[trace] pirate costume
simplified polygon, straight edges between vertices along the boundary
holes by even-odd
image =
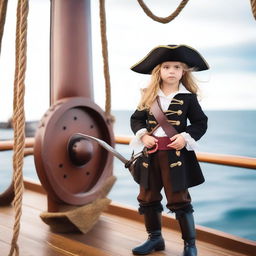
[[[149,236],[146,242],[132,250],[134,254],[141,255],[147,254],[155,250],[164,250],[165,247],[164,240],[161,234],[161,212],[164,210],[161,204],[162,196],[160,192],[163,187],[167,200],[167,207],[170,211],[175,212],[176,218],[179,222],[184,243],[184,249],[183,256],[197,256],[197,251],[195,241],[196,236],[193,215],[193,208],[191,204],[191,199],[188,188],[198,185],[204,182],[204,178],[195,154],[196,142],[203,136],[207,129],[207,117],[202,110],[197,99],[197,95],[189,91],[180,83],[178,91],[167,96],[159,88],[158,95],[160,105],[169,123],[174,126],[178,133],[182,135],[186,142],[186,146],[180,150],[176,150],[166,146],[171,143],[165,132],[158,123],[155,117],[149,109],[137,110],[131,115],[131,128],[136,136],[131,144],[141,143],[140,139],[145,133],[150,133],[158,139],[158,150],[154,153],[147,156],[143,163],[139,182],[140,184],[140,191],[137,198],[139,203],[139,213],[144,215],[145,226]],[[145,58],[131,68],[133,71],[144,74],[150,74],[156,65],[168,61],[176,61],[185,63],[195,71],[207,70],[209,66],[202,56],[194,49],[185,45],[169,45],[155,47]],[[187,126],[187,118],[191,122]]]

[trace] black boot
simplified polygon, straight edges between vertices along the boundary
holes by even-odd
[[[188,212],[181,215],[175,217],[178,219],[181,230],[182,236],[183,241],[184,239],[184,250],[182,256],[197,256],[197,249],[195,243],[196,236],[194,220],[192,212]]]
[[[152,210],[144,213],[144,216],[145,226],[148,233],[148,239],[142,244],[132,249],[133,254],[138,255],[145,255],[150,253],[153,251],[157,251],[164,250],[165,248],[165,243],[161,233],[161,212],[157,212]]]

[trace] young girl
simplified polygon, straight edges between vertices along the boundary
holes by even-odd
[[[187,188],[204,183],[204,178],[194,152],[196,142],[205,134],[207,127],[207,117],[202,110],[198,102],[197,97],[198,88],[191,74],[191,71],[198,71],[207,70],[209,66],[202,56],[194,49],[186,45],[169,45],[165,46],[159,46],[150,51],[148,55],[131,68],[133,71],[144,74],[151,74],[151,81],[146,89],[144,89],[141,100],[136,111],[131,115],[131,129],[136,135],[135,139],[149,149],[156,146],[157,143],[162,146],[154,153],[148,155],[146,160],[141,168],[147,169],[147,175],[141,175],[139,180],[140,186],[140,191],[137,198],[139,203],[139,213],[144,215],[145,226],[149,236],[147,241],[132,250],[133,254],[140,255],[148,254],[153,251],[164,250],[165,246],[164,240],[161,234],[161,213],[163,209],[161,204],[162,196],[160,192],[163,187],[167,201],[167,208],[172,212],[174,212],[181,228],[182,238],[184,241],[184,249],[183,256],[197,256],[197,251],[195,241],[196,236],[193,215],[193,208],[191,204],[191,198]],[[167,118],[169,123],[175,127],[178,133],[169,139],[165,132],[157,122],[150,109],[151,106],[158,96],[161,108]],[[186,125],[189,119],[190,124]]]

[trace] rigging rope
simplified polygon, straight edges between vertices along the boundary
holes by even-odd
[[[110,76],[109,72],[108,55],[108,45],[106,33],[106,21],[105,4],[105,0],[99,0],[100,8],[100,20],[101,38],[102,48],[102,52],[104,67],[105,88],[106,99],[105,100],[105,112],[108,124],[109,123],[113,123],[115,119],[114,120],[114,116],[111,115],[111,91]]]
[[[2,40],[4,29],[4,28],[6,17],[7,8],[8,0],[1,0],[0,3],[0,54],[1,52],[1,48]]]
[[[253,13],[255,20],[256,18],[256,0],[251,0],[251,4],[252,12]]]
[[[17,242],[19,234],[20,228],[20,220],[22,212],[23,181],[23,170],[22,172],[23,164],[25,141],[25,117],[24,106],[25,84],[26,58],[27,36],[27,27],[28,5],[28,0],[18,0],[17,11],[16,34],[16,58],[15,69],[13,111],[14,142],[13,165],[13,175],[15,196],[14,198],[15,220],[13,230],[13,234],[9,256],[12,256],[15,252],[15,255],[19,255],[19,248]]]
[[[168,23],[178,16],[179,14],[186,5],[189,0],[182,0],[178,7],[176,9],[173,13],[166,17],[161,17],[154,15],[150,9],[147,6],[144,2],[143,0],[137,0],[140,5],[141,6],[143,10],[146,14],[148,16],[152,19],[158,22],[163,23]]]

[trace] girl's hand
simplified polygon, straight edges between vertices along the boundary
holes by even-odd
[[[158,140],[154,137],[147,134],[146,134],[142,136],[141,139],[141,140],[145,147],[150,148],[152,148],[154,145],[155,147],[155,145]]]
[[[171,147],[177,150],[181,150],[184,146],[185,148],[186,142],[184,138],[181,134],[177,134],[175,135],[169,139],[173,142],[172,143],[167,145],[169,147]]]

